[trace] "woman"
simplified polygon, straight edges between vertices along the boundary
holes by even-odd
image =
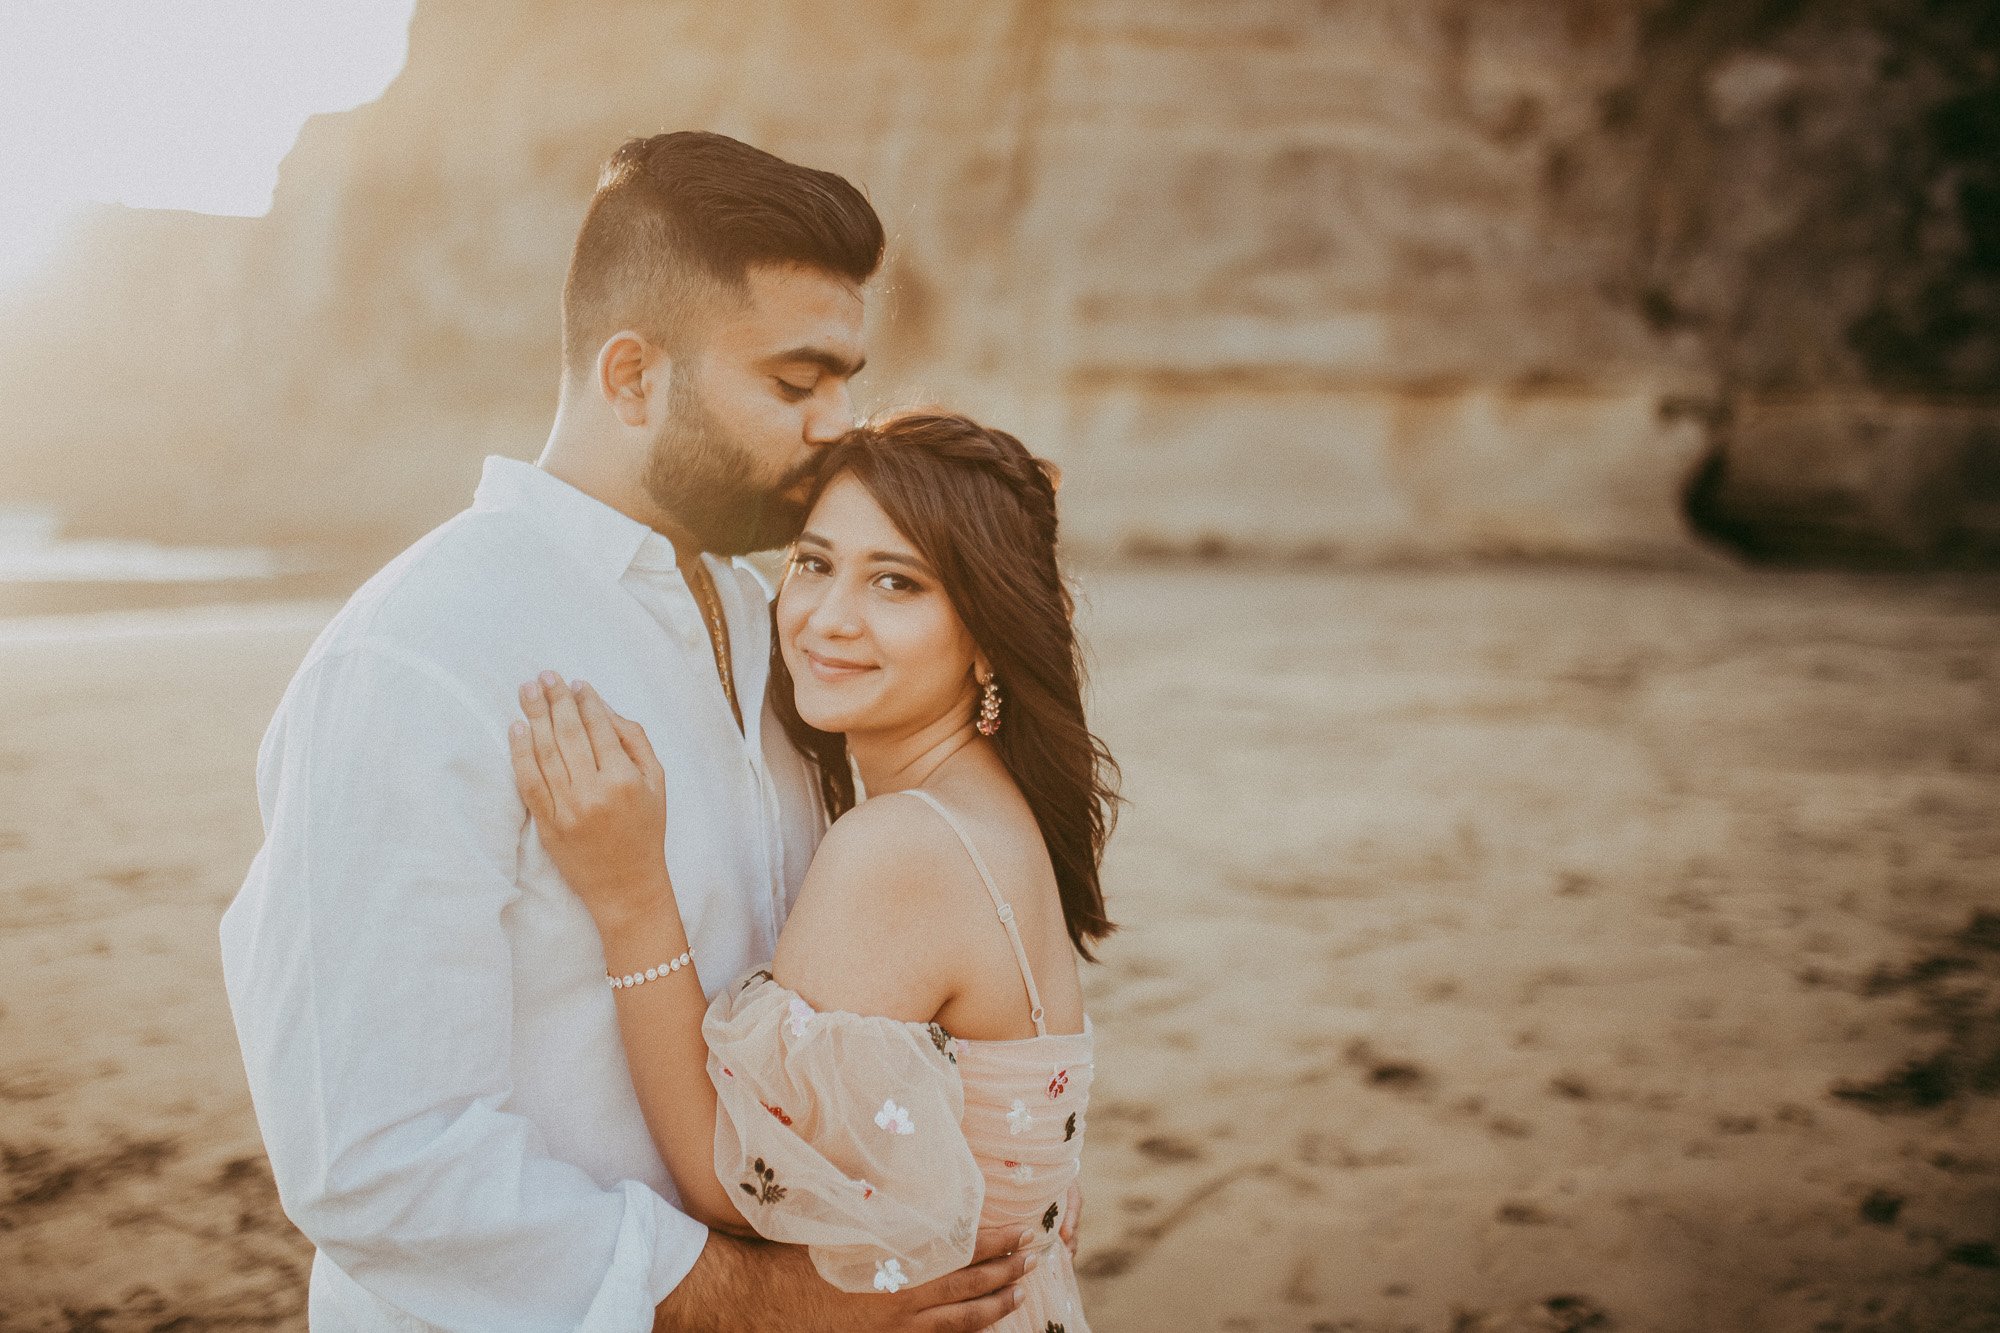
[[[511,743],[517,782],[549,853],[598,923],[635,1086],[650,1130],[689,1213],[711,1226],[808,1246],[820,1273],[841,1289],[893,1291],[965,1265],[978,1227],[1021,1226],[1034,1231],[1035,1263],[1002,1330],[1086,1331],[1060,1222],[1078,1163],[1093,1057],[1076,960],[1109,931],[1097,874],[1113,803],[1111,758],[1085,726],[1071,601],[1057,566],[1054,472],[1010,436],[952,415],[910,414],[860,429],[827,450],[776,604],[771,698],[795,743],[814,760],[832,823],[767,968],[730,983],[705,1006],[662,851],[666,818],[661,771],[643,732],[581,683],[527,684]]]

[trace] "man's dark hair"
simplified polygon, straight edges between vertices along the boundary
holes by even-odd
[[[742,293],[752,264],[802,264],[863,283],[879,268],[886,241],[878,214],[856,188],[837,174],[796,165],[721,134],[683,131],[627,140],[606,163],[576,241],[563,293],[563,353],[566,370],[582,369],[611,334],[629,327],[665,348],[681,346],[690,316],[717,293]]]

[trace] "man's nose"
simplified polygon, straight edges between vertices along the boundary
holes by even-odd
[[[807,443],[818,446],[834,443],[852,429],[855,421],[850,393],[844,380],[832,393],[815,396],[806,418],[804,436]]]

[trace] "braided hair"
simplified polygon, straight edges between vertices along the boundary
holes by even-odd
[[[866,488],[899,530],[936,570],[957,614],[985,656],[1005,694],[1006,722],[990,741],[1036,817],[1056,875],[1070,939],[1084,958],[1092,958],[1089,944],[1116,929],[1106,913],[1098,875],[1103,849],[1115,819],[1117,766],[1104,745],[1086,726],[1082,703],[1084,668],[1073,625],[1074,599],[1057,563],[1056,468],[1033,455],[1012,435],[952,414],[914,410],[860,425],[823,452],[805,506],[810,509],[834,479],[850,474]],[[828,814],[836,819],[856,802],[844,736],[810,727],[796,713],[793,682],[773,634],[770,700],[794,745],[814,763]]]

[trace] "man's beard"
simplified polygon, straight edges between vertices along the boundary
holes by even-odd
[[[750,455],[713,414],[687,377],[676,373],[669,394],[667,418],[652,446],[643,483],[649,495],[705,552],[728,556],[783,547],[798,535],[805,517],[804,505],[791,497],[815,466],[811,459],[772,484],[758,481]]]

